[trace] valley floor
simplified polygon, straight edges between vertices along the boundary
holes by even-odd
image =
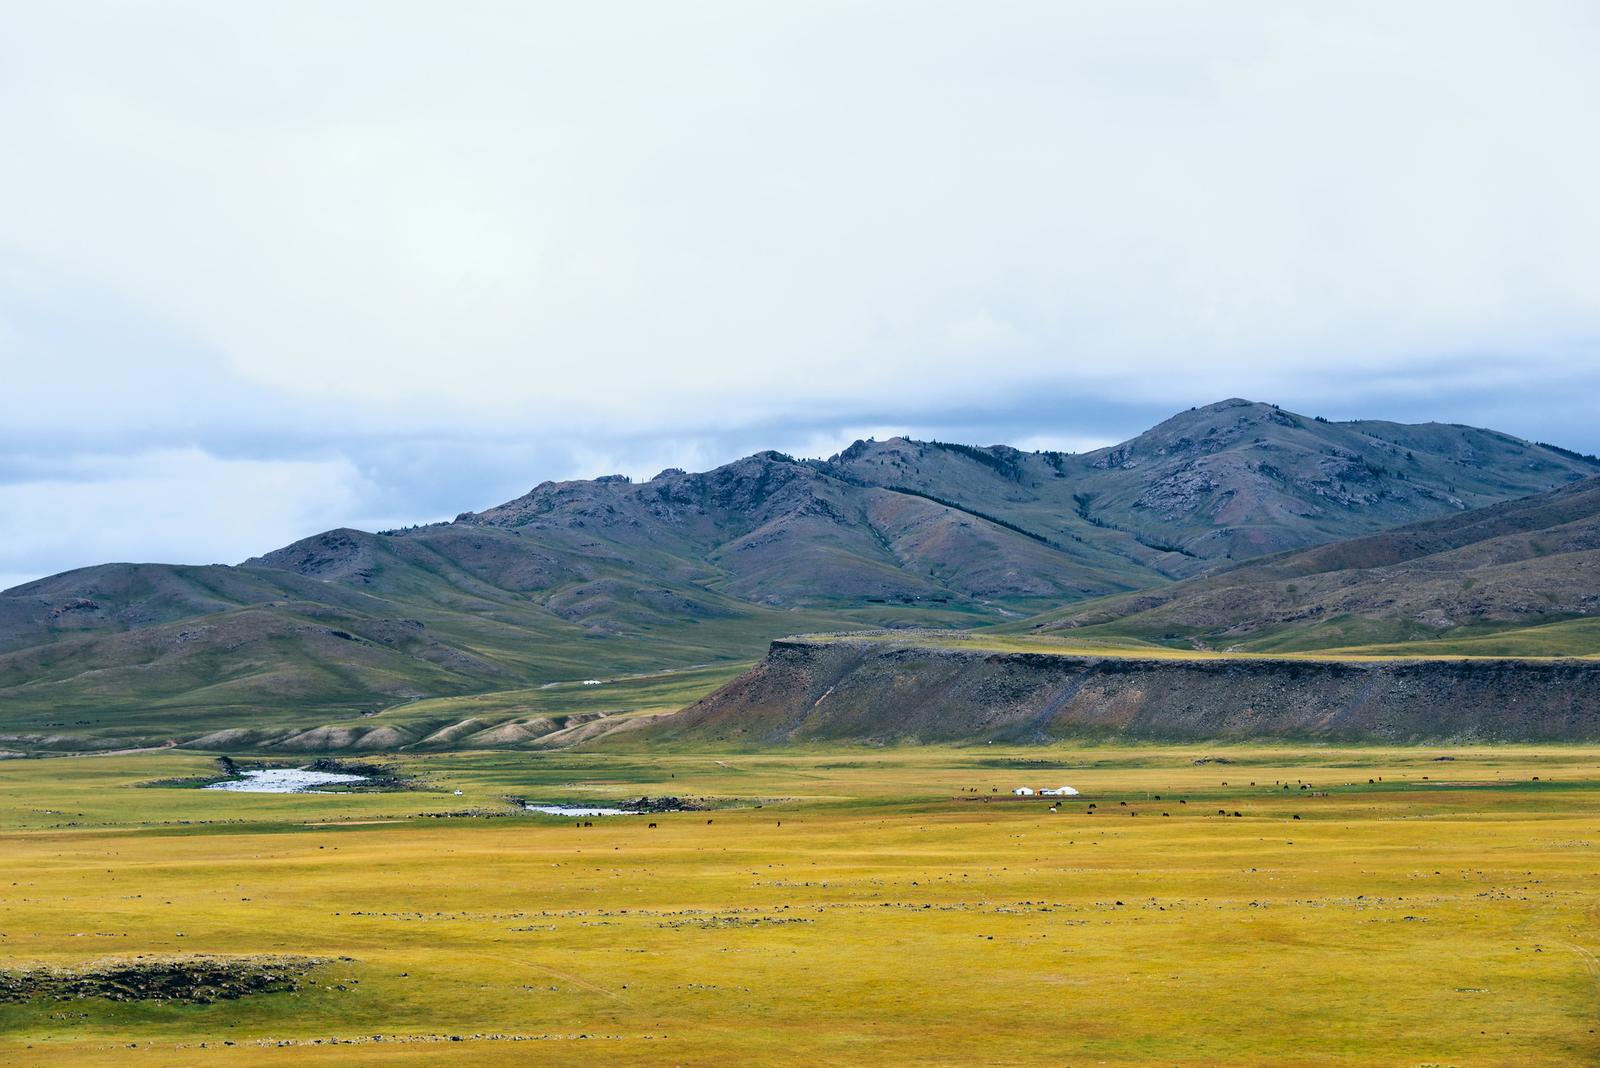
[[[324,958],[299,991],[255,993],[207,1004],[99,998],[0,1002],[0,1063],[23,1065],[393,1064],[587,1064],[1586,1065],[1600,1061],[1600,862],[1600,749],[1555,746],[1434,749],[1100,746],[780,752],[453,754],[401,760],[424,788],[400,793],[267,795],[139,785],[207,774],[207,757],[175,753],[0,762],[0,969],[197,954]],[[578,820],[526,813],[506,800],[614,802],[644,795],[701,799],[711,810]],[[1022,786],[1078,788],[1076,799],[1010,798]]]

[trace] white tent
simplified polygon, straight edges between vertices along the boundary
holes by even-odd
[[[1018,787],[1012,791],[1013,795],[1018,796],[1031,796],[1035,794],[1035,792],[1032,788],[1026,787]]]
[[[1068,786],[1063,786],[1056,789],[1045,789],[1041,791],[1042,794],[1052,796],[1076,796],[1080,793],[1075,788]]]

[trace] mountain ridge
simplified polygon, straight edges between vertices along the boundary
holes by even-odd
[[[884,626],[968,627],[1003,622],[1184,579],[1236,557],[1304,547],[1566,484],[1600,470],[1599,462],[1492,431],[1446,424],[1330,423],[1237,398],[1185,411],[1122,444],[1080,455],[909,440],[859,441],[827,459],[801,460],[768,450],[698,474],[670,468],[644,483],[618,477],[541,483],[520,497],[452,521],[374,534],[345,527],[309,536],[236,565],[105,564],[52,576],[0,593],[0,734],[14,739],[109,733],[133,742],[233,728],[261,719],[294,723],[376,712],[399,702],[754,658],[771,639],[794,632]]]

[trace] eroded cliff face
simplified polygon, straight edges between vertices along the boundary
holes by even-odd
[[[1289,738],[1359,741],[1559,741],[1600,739],[1600,662],[1487,660],[1357,662],[1253,659],[1176,660],[983,652],[856,641],[774,641],[764,662],[701,701],[655,725],[653,731],[672,737],[742,745],[835,741],[874,743],[1049,742],[1060,738],[1110,736],[1163,740]]]

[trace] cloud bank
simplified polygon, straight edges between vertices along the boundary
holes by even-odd
[[[1600,144],[1592,135],[1600,25],[1587,4],[804,3],[405,4],[9,4],[0,14],[0,198],[0,369],[7,401],[0,442],[0,581],[108,558],[235,559],[321,526],[436,518],[494,502],[544,478],[710,465],[758,447],[825,453],[861,431],[1086,446],[1123,437],[1177,408],[1242,394],[1322,415],[1471,421],[1588,450],[1600,449]],[[136,499],[160,504],[136,525],[114,521]]]

